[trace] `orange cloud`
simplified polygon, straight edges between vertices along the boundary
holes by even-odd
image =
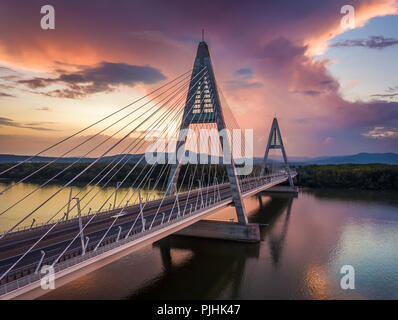
[[[308,48],[306,54],[310,56],[322,55],[326,50],[328,46],[328,41],[338,35],[348,31],[343,29],[340,22],[343,16],[340,12],[336,12],[334,16],[333,14],[328,22],[331,24],[324,24],[324,28],[316,29],[312,30],[311,34],[305,39],[304,43],[308,45]],[[362,1],[354,6],[355,12],[355,28],[363,27],[370,19],[383,16],[397,14],[398,12],[398,7],[395,0],[381,0],[376,2],[374,1],[368,0],[366,1]]]

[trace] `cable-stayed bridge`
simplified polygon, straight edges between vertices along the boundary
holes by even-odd
[[[22,218],[6,227],[0,238],[0,298],[7,299],[36,297],[46,292],[41,287],[42,280],[53,272],[58,286],[142,247],[176,232],[201,236],[251,242],[259,241],[259,226],[248,223],[243,198],[271,188],[288,181],[290,191],[294,191],[293,180],[297,173],[290,169],[277,120],[273,120],[262,166],[254,169],[249,166],[235,163],[235,159],[242,156],[242,143],[247,153],[251,146],[246,139],[234,135],[239,126],[216,82],[207,44],[203,40],[199,44],[193,68],[134,102],[121,108],[81,130],[34,155],[0,172],[0,177],[10,174],[38,156],[57,151],[57,157],[33,169],[22,178],[5,186],[1,192],[1,197],[6,197],[15,186],[47,172],[57,160],[78,152],[80,156],[49,176],[33,190],[28,192],[0,212],[0,224],[18,208],[23,208],[32,195],[61,177],[68,177],[67,181],[45,200],[25,212]],[[237,217],[237,223],[228,222],[221,224],[214,231],[200,225],[201,220],[228,206],[234,206]],[[222,163],[198,163],[196,154],[197,146],[205,144],[210,149],[209,154],[218,159],[222,159]],[[281,149],[284,163],[267,162],[271,149]],[[103,200],[98,200],[98,193],[116,182],[116,188]],[[83,158],[97,154],[94,161],[76,170],[76,166]],[[34,224],[43,211],[52,213],[51,217],[41,225]],[[136,154],[143,150],[147,152],[137,161],[130,164],[128,154]],[[86,177],[87,184],[79,192],[73,192],[73,186]],[[172,157],[165,164],[157,155],[171,151]],[[109,163],[100,167],[101,158],[116,154]],[[129,191],[122,197],[117,194],[124,187]]]

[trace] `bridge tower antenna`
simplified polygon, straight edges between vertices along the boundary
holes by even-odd
[[[219,133],[224,130],[227,129],[220,100],[207,43],[205,41],[201,41],[198,46],[190,83],[189,92],[196,92],[198,99],[194,100],[187,98],[184,110],[183,120],[180,126],[180,131],[176,147],[176,151],[173,155],[175,162],[172,166],[170,173],[166,192],[166,196],[172,195],[175,191],[175,186],[177,182],[180,169],[180,163],[177,154],[185,151],[185,142],[184,133],[190,124],[204,124],[215,123]],[[228,158],[232,160],[225,164],[228,177],[231,188],[233,202],[236,211],[239,224],[246,225],[248,222],[244,205],[241,194],[241,191],[231,150],[231,144],[228,138],[224,138],[219,134],[219,139],[224,156],[223,159]],[[197,75],[203,71],[204,68],[206,73],[202,82],[196,82]],[[202,30],[202,40],[204,36],[204,30]]]
[[[269,151],[271,149],[281,149],[282,154],[285,166],[285,169],[288,175],[289,183],[291,188],[294,188],[294,185],[288,161],[282,138],[279,127],[278,122],[276,117],[274,117],[272,124],[266,149],[261,170],[260,176],[263,176],[265,171],[266,164],[268,159]]]

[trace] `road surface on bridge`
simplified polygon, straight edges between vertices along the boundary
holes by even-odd
[[[213,204],[215,199],[222,201],[230,198],[232,203],[231,191],[229,183],[194,190],[178,194],[178,203],[175,196],[168,197],[163,200],[159,199],[144,203],[143,216],[147,230],[151,225],[155,226],[174,218],[180,213],[180,215],[190,212],[191,208],[200,207],[203,194],[203,201],[209,201]],[[36,267],[41,257],[41,251],[45,251],[45,259],[42,263],[51,264],[61,253],[79,231],[79,226],[77,218],[60,224],[41,241],[39,246],[33,250],[22,259],[14,270],[10,272],[8,277],[3,279],[4,284],[8,279],[12,280],[14,275],[25,271],[31,273]],[[46,232],[52,225],[47,226],[21,232],[12,233],[0,240],[0,273],[4,272]],[[100,244],[107,244],[109,239],[115,239],[119,231],[119,225],[122,229],[120,238],[125,237],[135,220],[137,220],[130,234],[134,234],[141,231],[143,227],[141,219],[136,219],[140,212],[140,205],[134,205],[125,208],[122,216],[121,214]],[[84,231],[84,237],[89,236],[88,251],[93,250],[110,226],[121,208],[99,213]],[[61,260],[64,260],[81,253],[81,241],[79,236],[72,244]],[[242,193],[244,197],[252,191],[258,178],[242,180]],[[265,185],[270,182],[272,178],[268,177],[262,180]],[[90,217],[85,215],[82,219],[83,225],[87,222]]]

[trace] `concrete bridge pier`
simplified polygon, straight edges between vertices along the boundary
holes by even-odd
[[[190,226],[175,233],[175,235],[188,236],[195,237],[216,239],[236,241],[241,242],[246,242],[253,243],[260,242],[260,230],[258,224],[253,224],[249,223],[244,225],[235,222],[231,222],[210,220],[201,220]]]
[[[287,194],[291,195],[298,196],[298,188],[294,186],[290,186],[279,185],[275,186],[274,186],[262,192],[264,194]]]

